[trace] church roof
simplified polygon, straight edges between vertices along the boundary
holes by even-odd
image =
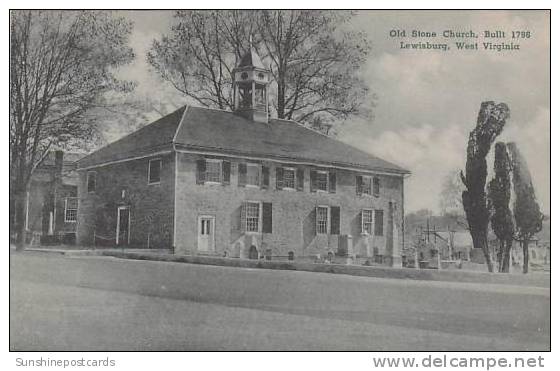
[[[264,69],[266,69],[261,59],[256,51],[252,48],[249,49],[251,50],[247,52],[241,59],[237,67],[239,68],[248,67],[254,67]]]
[[[241,156],[272,159],[278,161],[294,161],[345,168],[349,167],[371,171],[380,171],[406,175],[410,171],[335,139],[309,129],[294,121],[275,119],[270,119],[268,123],[254,122],[232,112],[198,107],[183,107],[125,137],[102,148],[79,161],[79,168],[93,167],[108,162],[117,161],[147,155],[175,148],[200,152],[219,153],[229,156]]]

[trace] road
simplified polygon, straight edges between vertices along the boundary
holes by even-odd
[[[318,273],[208,266],[163,262],[127,260],[108,257],[71,257],[53,254],[24,252],[10,254],[10,350],[142,351],[237,350],[355,350],[378,351],[401,350],[464,350],[475,351],[498,350],[550,350],[550,289],[520,286],[383,279]]]

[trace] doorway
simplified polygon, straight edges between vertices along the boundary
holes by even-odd
[[[214,239],[215,229],[215,216],[199,216],[198,221],[198,251],[207,252],[214,250],[215,237]]]
[[[128,206],[121,206],[116,210],[118,211],[117,216],[116,244],[116,245],[121,246],[128,245],[130,241],[130,210]]]

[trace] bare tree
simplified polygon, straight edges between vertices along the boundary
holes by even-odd
[[[18,249],[24,248],[24,214],[27,190],[34,170],[52,147],[64,148],[83,145],[95,139],[97,135],[95,116],[90,114],[92,108],[105,106],[104,93],[111,91],[129,91],[134,85],[119,80],[113,74],[114,69],[131,61],[134,56],[127,44],[132,25],[121,18],[113,18],[108,12],[76,11],[11,11],[10,16],[10,198],[13,202],[17,240],[16,244]]]
[[[500,246],[497,257],[498,258],[499,272],[509,273],[510,253],[512,246],[515,230],[512,213],[510,208],[511,186],[511,166],[506,144],[502,142],[495,143],[494,178],[489,182],[488,189],[489,206],[491,214],[490,220],[493,231],[500,242]]]
[[[356,72],[364,64],[370,46],[363,34],[343,30],[352,13],[311,10],[283,10],[275,11],[263,10],[259,11],[180,11],[175,14],[176,24],[172,27],[171,34],[155,41],[147,56],[149,62],[161,77],[182,93],[202,105],[222,109],[233,109],[232,84],[232,71],[237,61],[249,48],[249,37],[253,36],[253,45],[271,69],[274,79],[271,89],[272,105],[278,117],[308,123],[311,127],[323,129],[332,127],[332,121],[343,120],[353,115],[367,115],[371,113],[363,103],[370,97],[367,88]]]
[[[490,101],[482,103],[478,115],[476,127],[471,131],[468,142],[465,172],[461,172],[461,177],[466,189],[462,194],[462,200],[474,247],[482,249],[486,260],[489,272],[493,272],[493,263],[488,247],[488,233],[489,213],[486,194],[487,165],[486,158],[492,144],[501,132],[509,116],[509,107],[504,103],[496,104]]]
[[[523,256],[523,273],[528,273],[529,267],[529,254],[528,247],[530,239],[542,229],[542,223],[544,216],[541,212],[536,198],[529,168],[524,158],[514,142],[506,144],[511,155],[511,160],[513,172],[513,182],[515,195],[514,206],[514,213],[517,238],[522,242]]]
[[[176,22],[172,27],[170,35],[163,36],[160,40],[154,40],[152,47],[147,55],[148,62],[164,80],[170,83],[174,88],[200,105],[222,109],[233,109],[232,82],[232,73],[236,60],[240,59],[244,51],[248,46],[248,36],[254,32],[256,21],[249,11],[177,11],[175,15]]]

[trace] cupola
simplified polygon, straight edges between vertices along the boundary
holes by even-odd
[[[270,71],[266,69],[262,61],[252,46],[252,41],[249,50],[240,60],[238,64],[233,71],[234,81],[234,90],[235,112],[250,120],[264,123],[268,123],[268,87],[271,76]]]

